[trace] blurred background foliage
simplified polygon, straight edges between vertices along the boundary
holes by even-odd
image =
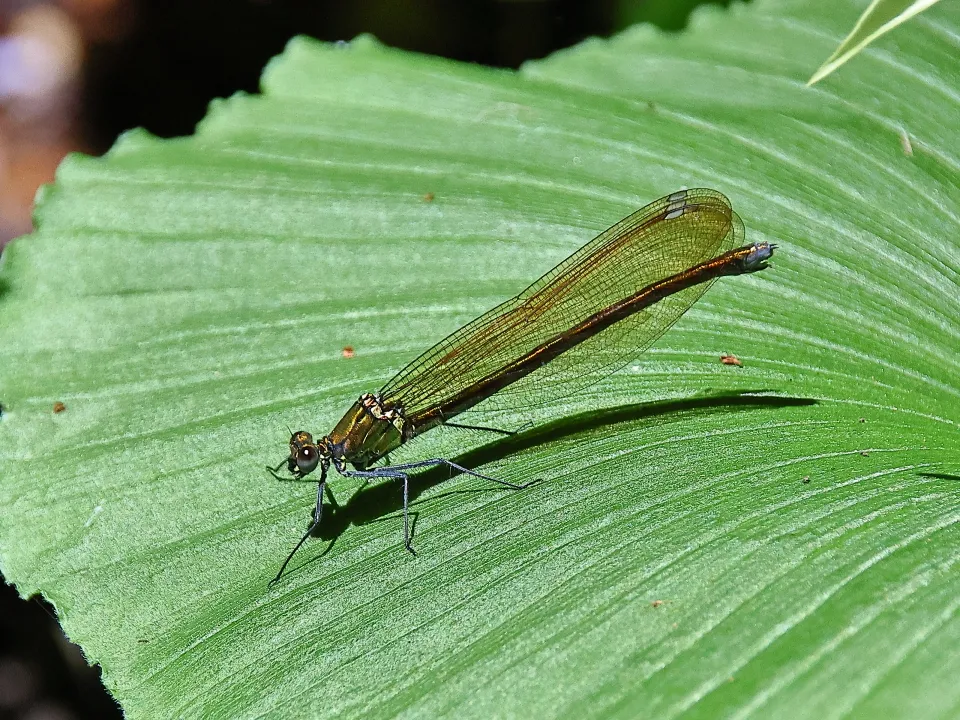
[[[393,0],[206,0],[0,0],[0,248],[12,238],[30,231],[33,199],[39,185],[52,181],[57,165],[68,151],[102,154],[123,131],[140,126],[163,138],[190,134],[212,99],[242,91],[256,92],[263,67],[294,35],[305,34],[326,41],[347,40],[368,31],[390,46],[493,66],[513,68],[594,35],[609,36],[634,23],[651,22],[665,30],[680,31],[700,0]],[[79,651],[64,638],[49,606],[38,600],[22,602],[13,587],[0,582],[0,717],[32,718],[123,717]]]

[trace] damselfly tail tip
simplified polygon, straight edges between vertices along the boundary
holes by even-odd
[[[766,262],[772,255],[778,245],[765,242],[755,244],[750,248],[750,252],[742,258],[742,267],[745,272],[752,272],[764,269],[768,266]]]

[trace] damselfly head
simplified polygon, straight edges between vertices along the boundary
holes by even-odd
[[[310,433],[303,431],[296,431],[291,434],[290,443],[290,456],[288,462],[290,472],[300,477],[307,475],[316,469],[321,457],[321,452]]]

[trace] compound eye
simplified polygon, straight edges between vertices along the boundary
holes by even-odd
[[[305,475],[310,473],[317,468],[319,460],[319,453],[314,445],[300,447],[297,453],[296,462],[298,470]]]

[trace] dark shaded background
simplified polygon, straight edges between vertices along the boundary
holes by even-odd
[[[649,21],[671,31],[682,28],[692,8],[702,0],[287,0],[0,0],[0,248],[11,238],[29,231],[32,200],[39,184],[51,181],[57,164],[71,150],[102,154],[122,131],[139,126],[165,137],[190,134],[212,100],[241,90],[256,91],[262,67],[296,33],[330,41],[347,40],[368,31],[389,45],[476,63],[513,68],[594,35],[608,36],[634,22]],[[51,719],[122,717],[119,709],[101,685],[98,668],[89,668],[77,647],[65,640],[51,608],[37,599],[22,601],[13,586],[0,583],[0,718]]]

